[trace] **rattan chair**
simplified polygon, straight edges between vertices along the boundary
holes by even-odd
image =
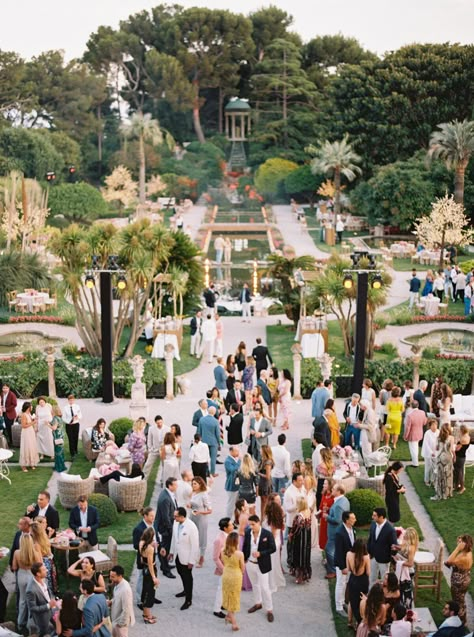
[[[109,571],[114,566],[118,564],[118,546],[116,540],[112,536],[108,536],[107,549],[102,551],[104,553],[108,556],[109,560],[100,561],[96,562],[96,572],[102,572]]]
[[[103,483],[99,480],[94,480],[94,493],[97,493],[109,496],[109,482]]]
[[[77,503],[80,496],[85,495],[87,496],[94,493],[94,478],[90,476],[88,478],[75,481],[69,481],[61,480],[60,475],[57,482],[59,499],[62,506],[66,509],[71,509],[78,504]]]
[[[82,434],[82,438],[83,448],[86,458],[91,462],[97,459],[97,458],[101,452],[92,450],[92,446],[91,439],[92,428],[88,428],[83,430]],[[110,432],[108,432],[110,440],[115,441],[115,436]]]
[[[18,304],[19,300],[17,298],[17,292],[15,289],[14,291],[8,292],[6,293],[9,308],[9,312],[10,312],[14,309],[15,309]]]
[[[21,443],[21,433],[22,429],[20,424],[16,421],[12,426],[11,430],[12,434],[12,446],[15,448],[19,448]]]
[[[436,547],[435,560],[430,563],[417,563],[415,560],[415,572],[413,598],[416,601],[417,590],[428,589],[436,592],[436,598],[438,602],[440,599],[441,582],[443,577],[443,560],[444,546],[442,540],[438,538]]]
[[[138,511],[143,507],[146,495],[147,487],[147,481],[145,479],[135,482],[109,480],[109,496],[115,503],[119,511]]]

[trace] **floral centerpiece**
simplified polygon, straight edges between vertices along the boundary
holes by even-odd
[[[333,448],[333,453],[336,457],[336,462],[338,470],[343,472],[347,474],[355,475],[360,471],[360,467],[359,463],[356,459],[358,456],[357,452],[355,452],[353,448],[348,445],[343,448],[339,445]]]

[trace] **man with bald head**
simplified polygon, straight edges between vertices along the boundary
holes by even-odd
[[[216,415],[216,411],[215,407],[211,406],[208,409],[208,414],[201,417],[198,424],[197,432],[201,437],[202,442],[208,445],[210,456],[210,473],[215,477],[217,476],[216,471],[216,465],[217,453],[220,442],[219,424],[215,416]]]

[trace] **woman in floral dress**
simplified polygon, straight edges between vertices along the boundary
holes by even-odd
[[[134,422],[132,433],[130,435],[128,442],[128,450],[130,451],[132,458],[132,463],[137,463],[142,467],[145,460],[146,440],[144,432],[145,424],[143,420],[140,419]]]
[[[297,511],[289,536],[287,545],[288,563],[290,574],[294,576],[296,584],[301,584],[310,580],[312,575],[311,558],[311,512],[307,504],[306,498],[298,498],[296,505]]]
[[[453,496],[453,460],[454,452],[453,439],[450,433],[450,427],[447,423],[442,425],[440,430],[434,462],[434,479],[435,495],[430,499],[435,500],[444,500]]]
[[[59,406],[53,406],[53,417],[49,425],[52,431],[52,435],[54,446],[54,470],[59,473],[66,471],[64,448],[64,438],[65,424],[62,418],[62,413]]]
[[[278,388],[279,402],[279,409],[283,419],[282,430],[287,430],[290,426],[290,422],[292,414],[291,407],[291,382],[292,380],[290,371],[287,369],[283,369],[280,376],[280,380]]]

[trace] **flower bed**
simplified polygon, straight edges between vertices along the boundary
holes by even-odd
[[[443,315],[431,316],[419,315],[412,317],[412,323],[418,323],[441,322],[465,322],[467,317],[459,315]]]
[[[60,324],[64,324],[65,322],[64,318],[57,316],[28,315],[23,315],[21,316],[12,316],[8,318],[8,323],[37,323]]]

